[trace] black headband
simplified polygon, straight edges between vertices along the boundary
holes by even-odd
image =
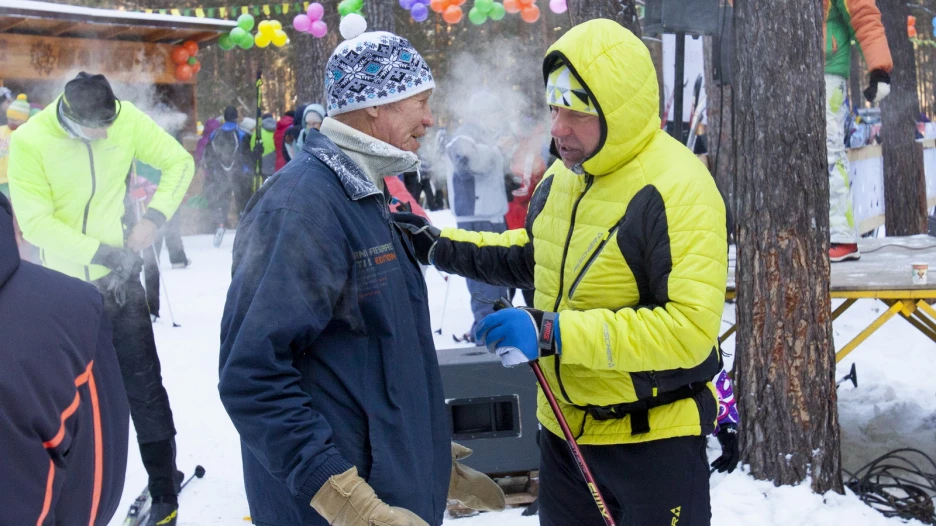
[[[82,126],[90,128],[104,128],[108,127],[114,123],[120,114],[121,106],[119,99],[115,99],[117,108],[113,114],[105,118],[97,119],[78,115],[71,106],[66,96],[63,94],[61,101],[61,109],[63,114],[69,119]]]

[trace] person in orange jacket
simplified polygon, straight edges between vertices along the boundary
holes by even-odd
[[[893,64],[879,10],[875,4],[875,0],[824,0],[825,27],[825,104],[826,112],[828,171],[830,195],[830,261],[834,262],[861,258],[857,245],[858,234],[850,192],[848,160],[845,149],[845,133],[849,112],[846,104],[847,84],[850,72],[851,41],[856,40],[868,64],[869,84],[863,95],[869,102],[877,103],[890,92],[890,76]]]

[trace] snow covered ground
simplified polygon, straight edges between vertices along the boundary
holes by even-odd
[[[211,247],[211,236],[185,237],[185,247],[193,264],[185,270],[171,270],[165,255],[162,264],[166,286],[163,293],[163,317],[154,325],[166,386],[172,403],[178,435],[178,464],[188,475],[198,463],[208,470],[204,479],[193,482],[180,497],[180,526],[220,525],[234,526],[251,524],[243,486],[238,436],[221,405],[216,389],[220,321],[229,279],[233,233],[228,233],[220,250]],[[844,465],[853,470],[883,453],[899,447],[917,447],[936,457],[936,389],[931,381],[936,370],[936,346],[901,319],[893,319],[839,365],[839,378],[856,362],[858,367],[859,389],[846,385],[839,390]],[[756,481],[740,470],[730,475],[716,474],[712,477],[713,524],[802,525],[890,525],[905,524],[897,519],[888,519],[863,505],[854,495],[813,495],[807,486],[774,488],[772,484]],[[455,348],[451,334],[463,334],[471,326],[469,296],[463,279],[453,275],[447,281],[433,268],[427,273],[433,329],[442,325],[442,334],[435,337],[437,349]],[[862,299],[835,323],[835,339],[840,347],[882,311],[882,304]],[[147,482],[132,431],[126,483],[122,503],[112,525],[119,525],[129,504]],[[445,521],[454,526],[532,526],[539,523],[535,517],[521,517],[518,509]],[[454,225],[451,214],[434,213],[434,223],[443,226]],[[169,318],[168,299],[180,328],[173,328]],[[726,323],[734,320],[734,308],[729,304],[724,316]],[[710,458],[718,456],[717,441],[710,440]],[[725,349],[733,353],[733,338]]]

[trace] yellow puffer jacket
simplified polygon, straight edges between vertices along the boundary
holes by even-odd
[[[710,381],[718,372],[721,360],[716,346],[724,300],[727,266],[726,216],[724,204],[710,174],[688,149],[660,130],[657,81],[649,53],[642,42],[612,20],[593,20],[573,28],[547,52],[544,72],[558,59],[568,64],[597,102],[604,136],[597,152],[581,164],[585,175],[575,174],[559,161],[550,168],[531,200],[526,229],[497,234],[445,229],[433,255],[435,264],[445,270],[496,284],[535,289],[535,308],[560,313],[561,355],[541,358],[541,366],[571,428],[582,444],[619,444],[712,433],[717,413],[717,397]],[[541,391],[538,402],[538,421],[560,437],[563,434]]]
[[[107,139],[87,141],[72,138],[57,120],[58,99],[18,129],[11,139],[9,166],[11,198],[25,239],[40,248],[44,266],[90,282],[110,273],[106,267],[89,264],[101,243],[123,248],[124,234],[121,220],[125,211],[126,182],[133,160],[137,159],[162,171],[160,184],[149,206],[147,217],[160,216],[162,221],[171,218],[183,199],[194,173],[194,162],[191,155],[170,135],[130,102],[122,101],[119,116],[109,129]]]

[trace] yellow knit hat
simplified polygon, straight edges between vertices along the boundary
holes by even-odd
[[[9,106],[6,112],[7,119],[14,119],[20,121],[27,121],[30,114],[30,107],[27,100],[27,96],[24,94],[19,94],[16,99]]]

